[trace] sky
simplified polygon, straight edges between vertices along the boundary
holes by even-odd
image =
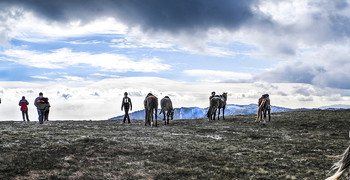
[[[209,103],[208,98],[213,90],[220,94],[227,91],[229,104],[246,104],[257,103],[257,99],[264,93],[269,93],[272,105],[293,108],[313,108],[338,104],[350,105],[350,0],[244,0],[165,0],[70,0],[50,1],[42,0],[0,0],[0,96],[2,100],[0,107],[0,120],[21,120],[18,102],[23,95],[29,100],[29,115],[32,120],[37,120],[37,112],[33,104],[40,91],[51,100],[51,120],[103,120],[122,114],[120,107],[124,91],[128,91],[134,106],[133,111],[143,109],[143,99],[150,91],[160,99],[167,95],[172,99],[174,107],[207,107]]]

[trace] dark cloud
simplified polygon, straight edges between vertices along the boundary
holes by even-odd
[[[328,87],[342,89],[350,89],[350,71],[349,73],[350,62],[346,63],[342,65],[333,65],[339,63],[335,60],[332,62],[328,62],[328,61],[316,63],[316,64],[299,61],[294,63],[285,64],[281,66],[276,67],[272,70],[259,75],[254,78],[255,82],[256,80],[263,81],[274,83],[302,83],[316,85],[322,87]],[[300,88],[295,90],[295,93],[302,94],[300,95],[308,96],[311,94],[310,89]]]
[[[307,87],[295,87],[294,89],[294,93],[297,94],[299,94],[305,96],[310,96],[315,94],[315,92],[311,89]]]
[[[299,96],[298,101],[313,101],[314,100],[313,97],[300,97]]]
[[[71,21],[80,20],[84,23],[94,20],[97,18],[111,16],[132,26],[140,26],[145,30],[158,31],[179,32],[186,31],[205,30],[211,27],[220,27],[230,29],[234,29],[238,28],[247,21],[259,19],[268,20],[261,17],[257,18],[252,9],[256,4],[258,0],[248,0],[244,1],[230,0],[218,0],[214,1],[210,0],[124,0],[61,0],[57,1],[37,0],[6,0],[1,2],[0,6],[7,8],[12,6],[22,8],[26,11],[32,11],[37,15],[50,21],[61,22],[65,23]]]
[[[276,67],[275,69],[268,72],[262,74],[256,77],[256,80],[261,80],[269,82],[282,83],[306,83],[311,84],[316,74],[324,72],[324,69],[321,67],[309,66],[305,65],[301,62],[296,62],[290,64],[284,65],[280,67]]]

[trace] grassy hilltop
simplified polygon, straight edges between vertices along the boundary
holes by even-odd
[[[132,121],[132,124],[121,124],[121,121],[56,121],[41,125],[37,123],[7,122],[0,122],[0,179],[145,179],[324,179],[328,174],[329,169],[336,160],[332,156],[341,154],[349,144],[348,136],[350,117],[350,110],[340,110],[338,111],[304,111],[277,113],[272,115],[272,121],[265,126],[254,123],[255,115],[228,117],[224,120],[209,122],[205,119],[170,121],[170,126],[164,126],[163,121],[158,121],[159,128],[144,127],[143,121]]]

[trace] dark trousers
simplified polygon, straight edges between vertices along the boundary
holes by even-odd
[[[130,123],[129,110],[129,105],[124,105],[125,117],[124,115],[123,123],[127,122],[126,121],[126,119],[128,119],[128,123]]]
[[[28,111],[22,111],[23,122],[24,120],[25,122],[25,116],[28,122],[29,120]]]
[[[44,118],[44,121],[49,121],[48,118],[49,114],[49,110],[45,110],[44,116],[43,120]]]

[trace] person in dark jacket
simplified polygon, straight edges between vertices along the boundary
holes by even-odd
[[[39,117],[38,120],[39,118],[39,123],[42,124],[43,124],[43,119],[45,112],[46,105],[44,99],[43,94],[41,91],[39,94],[39,97],[36,98],[34,104],[37,108],[38,113]]]
[[[129,111],[129,107],[131,112],[132,110],[132,104],[131,100],[128,96],[128,93],[126,92],[125,91],[124,96],[122,103],[121,109],[123,112],[123,107],[125,111],[125,117],[124,115],[123,123],[125,123],[126,119],[128,119],[128,123],[130,123]]]
[[[48,119],[50,108],[51,107],[49,101],[49,99],[47,98],[43,98],[43,99],[45,106],[45,110],[43,120],[46,121],[50,121]]]
[[[214,90],[211,94],[210,98],[209,96],[209,102],[214,96],[215,98],[216,94]]]
[[[19,106],[21,106],[20,111],[21,109],[22,113],[23,121],[25,121],[25,116],[27,120],[27,121],[31,121],[29,120],[28,111],[28,107],[26,107],[30,104],[29,103],[25,98],[25,96],[23,96],[21,100],[19,102]]]

